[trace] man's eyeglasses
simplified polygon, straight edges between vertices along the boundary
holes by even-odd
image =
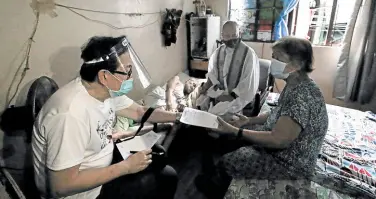
[[[113,71],[113,73],[114,73],[127,76],[127,78],[130,78],[132,74],[132,65],[129,65],[125,67],[130,70],[127,71],[129,72],[116,71],[118,70]]]

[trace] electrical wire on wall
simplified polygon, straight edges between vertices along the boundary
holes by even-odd
[[[124,13],[120,12],[104,11],[87,9],[63,5],[61,4],[55,4],[56,6],[64,8],[81,17],[89,21],[96,23],[101,24],[116,30],[129,29],[143,28],[147,26],[153,25],[159,21],[159,18],[156,20],[150,23],[144,24],[140,26],[131,26],[119,27],[107,22],[90,18],[76,11],[82,11],[98,13],[105,14],[117,15],[136,16],[150,15],[157,14],[162,14],[162,12],[155,12],[135,13]]]
[[[76,10],[83,11],[98,13],[105,14],[125,15],[132,16],[137,16],[148,15],[155,14],[159,14],[162,12],[150,12],[134,13],[130,12],[132,13],[121,12],[107,11],[95,10],[82,8],[70,6],[60,4],[56,3],[55,5],[58,7],[62,7],[63,8]]]
[[[17,69],[15,74],[8,89],[6,97],[7,106],[8,108],[10,104],[14,99],[19,90],[19,88],[25,77],[27,72],[30,68],[30,54],[33,42],[34,42],[34,37],[36,33],[39,22],[40,16],[39,12],[36,13],[36,18],[35,20],[33,29],[31,34],[26,43],[26,52],[20,64]],[[12,87],[13,87],[16,81],[18,75],[22,68],[22,67],[25,63],[25,66],[22,71],[19,82],[17,83],[16,88],[16,89],[12,95],[11,94]]]

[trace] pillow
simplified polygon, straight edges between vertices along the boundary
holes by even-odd
[[[181,82],[181,83],[185,84],[185,82],[186,82],[191,78],[188,74],[181,72],[176,75],[179,77],[179,78]]]
[[[166,105],[166,90],[163,88],[159,86],[158,86],[150,92],[146,94],[143,101],[145,106],[154,107],[158,107]]]

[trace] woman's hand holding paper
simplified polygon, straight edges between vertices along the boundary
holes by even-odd
[[[238,128],[237,128],[226,122],[221,118],[219,117],[217,117],[218,123],[219,124],[217,129],[211,129],[215,132],[222,135],[228,135],[235,136],[238,131]]]
[[[235,116],[230,122],[229,120],[229,124],[233,125],[234,126],[239,128],[243,126],[251,123],[251,118],[249,118],[243,115],[236,113],[235,112]]]

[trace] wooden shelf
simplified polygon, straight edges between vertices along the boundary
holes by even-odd
[[[198,60],[191,60],[191,69],[204,71],[208,71],[208,61]]]

